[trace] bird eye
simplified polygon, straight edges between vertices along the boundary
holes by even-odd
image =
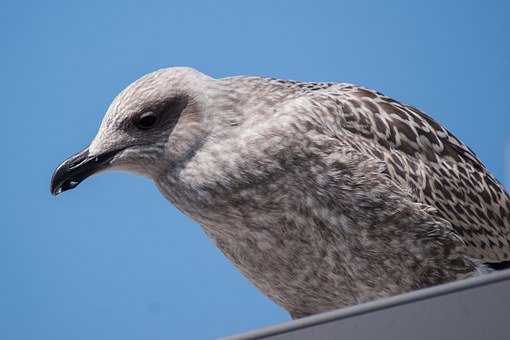
[[[147,130],[151,128],[156,124],[157,120],[157,116],[154,112],[150,111],[143,113],[136,118],[135,123],[136,127],[142,130]]]

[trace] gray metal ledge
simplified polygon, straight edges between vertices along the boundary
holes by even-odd
[[[410,339],[415,340],[448,339],[477,340],[481,339],[494,340],[510,340],[510,269],[391,297],[304,318],[226,338],[228,340],[267,339],[275,340],[330,339],[368,340],[372,339],[383,340]]]

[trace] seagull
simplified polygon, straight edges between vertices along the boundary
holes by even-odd
[[[345,83],[303,82],[253,76],[240,76],[215,79],[191,68],[172,67],[147,74],[124,89],[111,103],[95,137],[87,148],[64,161],[53,173],[50,191],[55,195],[74,188],[89,176],[110,169],[124,170],[150,178],[168,201],[202,226],[208,236],[223,253],[260,291],[297,318],[485,273],[508,266],[510,259],[510,201],[508,193],[471,150],[443,126],[421,111],[370,89]]]

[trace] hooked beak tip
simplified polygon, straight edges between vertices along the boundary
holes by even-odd
[[[100,170],[104,169],[119,150],[115,150],[92,156],[89,153],[88,147],[78,153],[70,157],[60,164],[55,170],[52,176],[50,186],[50,191],[52,195],[56,196],[65,191],[73,189],[77,186],[84,180]]]

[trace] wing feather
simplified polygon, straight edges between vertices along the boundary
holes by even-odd
[[[437,214],[451,223],[455,231],[466,241],[468,254],[488,262],[510,261],[510,197],[503,187],[489,172],[473,151],[435,120],[415,107],[409,106],[374,91],[348,84],[334,84],[309,89],[303,94],[319,106],[326,107],[324,119],[338,137],[349,141],[353,148],[373,156],[385,162],[391,179],[410,190],[419,202],[429,205],[437,209]]]

